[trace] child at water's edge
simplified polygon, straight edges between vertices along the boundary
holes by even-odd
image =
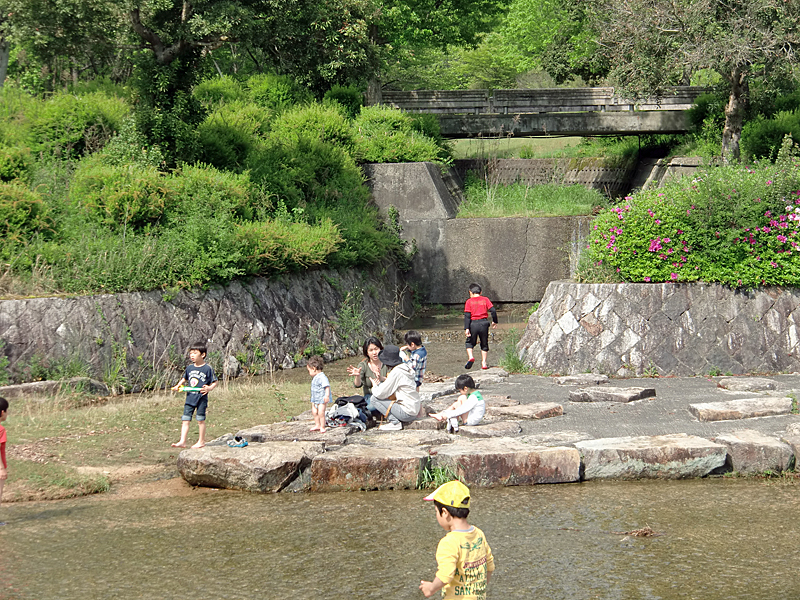
[[[307,364],[307,369],[309,374],[312,378],[311,389],[311,408],[314,419],[314,427],[310,428],[310,431],[319,431],[323,434],[326,430],[325,421],[325,413],[326,405],[331,399],[331,392],[329,380],[323,371],[324,367],[324,361],[321,356],[315,355],[309,358]]]
[[[463,374],[456,378],[455,385],[456,390],[461,394],[455,402],[446,409],[438,413],[431,413],[431,417],[439,421],[448,420],[447,431],[455,433],[459,431],[459,421],[468,426],[478,425],[486,413],[486,405],[481,393],[476,388],[476,384],[471,376]]]
[[[401,347],[400,350],[408,353],[409,357],[407,361],[414,370],[416,386],[418,392],[423,381],[426,368],[427,355],[427,351],[422,343],[422,339],[420,333],[411,329],[405,334],[404,338],[406,345]]]
[[[479,528],[469,525],[467,518],[469,514],[470,492],[466,485],[458,481],[451,481],[438,488],[423,499],[433,501],[435,506],[437,522],[447,533],[439,542],[436,553],[437,567],[436,575],[433,581],[422,580],[419,587],[425,597],[429,597],[438,591],[444,589],[442,597],[446,600],[458,598],[469,600],[485,600],[487,584],[495,568],[493,555],[483,533]]]
[[[189,357],[192,363],[186,367],[184,374],[180,381],[171,389],[176,392],[185,384],[189,387],[201,389],[197,391],[187,391],[182,420],[181,436],[179,442],[171,444],[174,447],[185,448],[190,424],[195,410],[199,431],[198,442],[191,448],[202,448],[205,444],[206,415],[208,403],[208,393],[216,387],[218,381],[211,366],[205,363],[207,349],[204,343],[192,344],[189,350]]]
[[[470,369],[474,363],[473,349],[480,339],[480,345],[482,360],[482,369],[488,369],[488,331],[490,326],[489,313],[492,318],[491,327],[495,329],[498,321],[496,311],[489,299],[481,295],[482,288],[478,283],[472,283],[469,287],[470,298],[465,302],[464,317],[465,336],[467,335],[466,348],[468,359],[464,369]]]
[[[6,443],[6,429],[0,424],[0,502],[2,502],[2,498],[4,486],[7,476]],[[9,402],[0,396],[0,423],[4,422],[7,418],[8,414]],[[0,526],[6,523],[0,522]]]

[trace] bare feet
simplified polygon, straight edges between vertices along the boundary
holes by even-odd
[[[325,433],[326,431],[326,429],[325,428],[321,428],[320,430],[319,428],[320,433]]]
[[[191,448],[195,449],[204,447],[206,443],[202,442],[198,441],[198,442],[191,446]]]
[[[443,421],[444,419],[444,417],[437,413],[433,413],[429,415],[432,418],[438,421]]]
[[[180,448],[184,448],[186,447],[185,443],[179,442],[177,443],[172,443],[171,446],[173,447]]]
[[[320,428],[317,426],[310,428],[309,431],[320,431]]]

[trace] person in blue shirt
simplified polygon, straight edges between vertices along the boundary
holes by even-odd
[[[182,420],[181,436],[179,442],[171,444],[175,448],[185,448],[190,424],[195,411],[199,429],[199,440],[191,448],[202,448],[205,444],[206,414],[208,403],[208,393],[216,387],[218,381],[211,366],[205,363],[207,349],[204,343],[192,344],[189,350],[189,357],[192,364],[188,365],[181,380],[171,390],[180,391],[182,386],[198,389],[187,392]]]

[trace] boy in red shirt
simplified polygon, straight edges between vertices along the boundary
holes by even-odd
[[[0,424],[0,502],[2,501],[2,495],[5,482],[7,478],[6,444],[6,429]],[[7,419],[9,405],[7,400],[6,400],[0,396],[0,423],[1,423]],[[0,525],[4,525],[6,524],[0,521]]]
[[[473,282],[469,287],[470,298],[465,302],[464,319],[465,334],[467,338],[466,347],[468,359],[464,369],[471,369],[474,363],[473,349],[479,338],[482,358],[482,369],[489,369],[487,362],[489,346],[488,348],[489,313],[492,318],[491,327],[495,329],[498,321],[495,309],[488,298],[481,296],[481,286]]]

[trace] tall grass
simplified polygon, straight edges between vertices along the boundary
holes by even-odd
[[[459,208],[458,218],[532,217],[590,215],[596,206],[607,206],[607,200],[598,190],[591,190],[579,185],[563,186],[552,184],[529,186],[519,183],[508,185],[492,185],[471,176],[465,184],[465,199]]]

